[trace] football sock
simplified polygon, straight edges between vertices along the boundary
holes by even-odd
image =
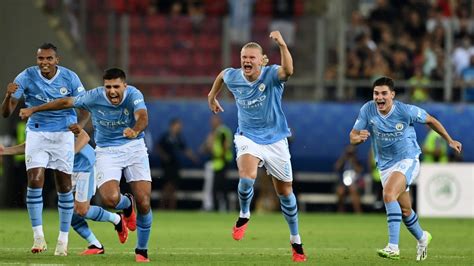
[[[423,236],[423,231],[418,221],[418,217],[414,210],[411,210],[411,214],[408,216],[403,217],[403,221],[407,228],[414,237],[418,240],[420,240]]]
[[[250,219],[246,218],[239,217],[238,221],[236,223],[236,227],[240,227],[246,224],[249,220]]]
[[[290,243],[295,244],[301,244],[302,242],[301,243],[301,238],[299,234],[297,235],[290,235]]]
[[[295,236],[299,234],[298,229],[298,212],[296,200],[294,193],[292,193],[287,196],[281,195],[278,196],[280,200],[281,209],[282,213],[288,224],[290,231],[291,235]]]
[[[253,186],[255,182],[255,180],[254,179],[241,177],[239,180],[238,189],[238,196],[241,210],[241,214],[250,216],[250,211],[249,211],[252,198],[254,194]],[[244,217],[247,218],[249,217]]]
[[[107,221],[116,224],[120,221],[120,217],[118,214],[107,211],[101,207],[93,205],[91,205],[88,211],[85,216],[86,219],[89,219],[94,221],[107,222]]]
[[[116,210],[123,210],[129,208],[131,206],[131,202],[129,198],[121,194],[119,202],[115,207]]]
[[[397,245],[397,250],[398,248],[400,229],[401,217],[402,215],[400,206],[398,202],[396,201],[391,201],[393,202],[389,202],[385,203],[385,204],[387,215],[388,230],[389,236],[389,244],[396,245]]]
[[[59,234],[58,241],[60,241],[67,244],[68,242],[68,232],[64,232],[60,231]]]
[[[42,188],[32,188],[28,187],[27,190],[26,202],[29,216],[35,237],[44,236],[42,228],[42,213],[43,207]]]
[[[69,228],[71,224],[72,214],[73,216],[74,202],[73,193],[70,191],[66,193],[57,193],[58,197],[58,207],[60,223],[60,231],[63,232],[69,232]]]
[[[144,215],[138,212],[137,215],[137,223],[136,221],[137,229],[137,244],[136,248],[138,249],[145,250],[148,248],[148,243],[151,229],[152,221],[152,213],[151,208],[148,213]]]
[[[83,217],[75,213],[73,213],[71,224],[71,225],[73,228],[82,238],[87,240],[88,238],[92,233],[87,223]]]

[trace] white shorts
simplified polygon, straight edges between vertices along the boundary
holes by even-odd
[[[96,188],[95,183],[95,178],[94,171],[90,172],[74,172],[72,175],[72,191],[75,191],[75,200],[79,202],[86,202],[90,201],[90,200],[95,193]]]
[[[266,145],[258,144],[246,137],[241,135],[235,135],[234,141],[237,153],[236,160],[243,154],[250,154],[260,159],[259,167],[265,166],[268,174],[283,182],[293,182],[291,160],[290,162],[291,157],[288,146],[288,142],[286,138],[275,143]]]
[[[418,158],[414,159],[404,159],[398,162],[389,168],[384,170],[380,171],[382,186],[384,187],[386,182],[393,172],[400,172],[405,176],[406,180],[406,187],[407,185],[406,191],[409,191],[409,186],[415,181],[419,174],[420,170],[420,162]]]
[[[151,175],[147,150],[143,138],[130,141],[129,143],[120,146],[102,147],[95,147],[96,155],[97,187],[99,187],[106,182],[113,180],[120,182],[122,174],[124,175],[127,183],[137,181],[151,181]]]
[[[39,132],[26,129],[26,136],[25,159],[26,169],[28,170],[34,168],[47,168],[61,171],[68,174],[72,174],[74,159],[74,137],[73,133],[69,131],[65,132]]]

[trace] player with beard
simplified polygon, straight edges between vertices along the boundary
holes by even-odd
[[[442,124],[436,119],[421,108],[394,100],[395,94],[394,83],[392,79],[387,77],[382,77],[373,82],[373,100],[363,105],[350,135],[350,144],[357,145],[364,142],[372,135],[372,146],[377,166],[380,172],[383,189],[383,200],[386,208],[389,239],[386,247],[377,251],[378,255],[384,258],[395,259],[400,259],[400,252],[398,247],[400,231],[400,224],[402,219],[410,233],[418,240],[416,261],[426,260],[427,256],[427,249],[432,237],[430,233],[422,230],[416,214],[413,210],[409,193],[409,187],[418,176],[420,167],[419,157],[421,150],[416,139],[416,134],[413,123],[425,123],[445,139],[451,148],[460,154],[462,147],[461,143],[452,139]]]
[[[92,113],[92,120],[95,132],[97,184],[104,206],[115,209],[124,211],[124,222],[131,231],[138,229],[135,257],[137,262],[149,262],[147,250],[152,221],[152,212],[150,207],[151,179],[147,149],[144,142],[144,131],[148,124],[148,115],[142,93],[136,88],[127,84],[125,74],[121,69],[112,68],[105,71],[103,78],[104,82],[103,86],[90,90],[80,97],[68,97],[39,106],[20,110],[20,116],[24,118],[41,111],[66,109],[75,107],[84,109]],[[133,195],[124,195],[120,193],[120,181],[122,173],[129,184]],[[134,201],[136,201],[137,215],[134,210]]]

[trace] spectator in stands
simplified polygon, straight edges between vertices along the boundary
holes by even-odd
[[[367,24],[364,18],[358,10],[354,10],[351,14],[351,20],[346,31],[347,46],[346,47],[350,49],[354,49],[356,45],[356,38],[362,34],[369,35],[370,33],[370,29]]]
[[[454,51],[452,57],[452,62],[455,69],[456,74],[460,77],[463,70],[468,67],[470,63],[470,59],[471,55],[474,55],[474,46],[472,46],[470,38],[466,36],[461,41],[460,45],[457,46]]]
[[[161,179],[162,183],[162,198],[160,204],[160,208],[165,209],[176,209],[177,201],[176,193],[179,185],[181,165],[180,158],[181,152],[197,165],[198,160],[191,149],[188,148],[181,134],[183,125],[180,119],[176,118],[170,121],[168,131],[161,136],[157,145],[157,149],[159,156],[163,172],[163,175]]]
[[[473,102],[474,102],[474,52],[470,57],[470,62],[469,66],[468,66],[461,71],[461,78],[464,83],[463,86],[463,95],[462,97],[464,101]]]
[[[250,40],[251,36],[252,13],[255,0],[228,0],[230,15],[230,34],[231,42],[238,45],[246,43]]]
[[[296,26],[294,22],[294,0],[273,0],[272,3],[273,10],[272,13],[272,20],[270,24],[270,31],[276,31],[276,30],[280,31],[282,35],[285,39],[287,44],[290,48],[294,45],[295,37],[295,32]]]
[[[415,69],[414,74],[408,81],[410,88],[410,94],[411,102],[418,103],[426,102],[431,100],[428,91],[428,86],[430,83],[430,79],[424,75],[421,66],[416,66]]]
[[[358,184],[361,180],[363,172],[363,167],[357,157],[357,151],[355,145],[347,145],[343,152],[336,162],[334,166],[334,170],[338,173],[339,181],[336,189],[336,193],[338,197],[338,212],[345,212],[345,205],[346,193],[348,192],[351,198],[354,213],[361,213],[362,211],[360,200],[360,196],[358,190]]]

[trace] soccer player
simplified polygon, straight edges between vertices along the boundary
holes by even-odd
[[[350,140],[351,144],[357,145],[366,141],[371,136],[376,164],[380,172],[383,189],[383,200],[386,208],[389,238],[388,244],[385,248],[378,250],[378,255],[385,258],[394,259],[400,259],[399,243],[400,225],[402,220],[412,235],[418,240],[416,261],[427,259],[427,249],[432,237],[430,233],[422,229],[418,221],[418,217],[412,208],[409,192],[409,187],[419,174],[420,165],[419,158],[421,151],[416,139],[416,133],[413,126],[414,123],[424,123],[428,125],[445,139],[451,148],[460,154],[462,147],[461,143],[452,139],[441,123],[421,108],[394,100],[395,94],[394,83],[392,79],[387,77],[382,77],[373,82],[373,100],[363,105],[353,128],[350,133]]]
[[[148,115],[142,93],[135,87],[127,85],[125,73],[121,69],[112,68],[105,71],[103,78],[104,85],[88,91],[83,95],[76,97],[69,97],[53,101],[43,105],[20,110],[20,116],[24,118],[43,111],[68,109],[73,107],[85,109],[91,113],[95,132],[97,183],[103,204],[107,207],[123,210],[125,223],[128,229],[132,231],[138,229],[138,237],[135,252],[135,258],[137,262],[150,262],[147,252],[152,220],[152,212],[150,207],[151,179],[147,149],[144,142],[144,135],[143,130],[148,126]],[[133,196],[127,194],[123,196],[120,192],[120,180],[123,172],[126,181],[130,184]],[[138,215],[134,211],[135,200],[137,205]]]
[[[216,98],[224,82],[235,97],[238,110],[238,128],[236,132],[234,141],[237,152],[237,163],[239,174],[238,194],[240,206],[240,212],[239,217],[233,229],[232,235],[235,240],[241,240],[244,236],[250,217],[250,205],[254,192],[253,188],[257,173],[258,167],[264,166],[272,179],[277,194],[280,200],[281,209],[290,229],[290,239],[293,255],[293,261],[306,261],[298,228],[298,222],[297,201],[292,189],[292,170],[287,139],[291,134],[281,106],[281,99],[284,88],[284,84],[293,73],[293,60],[285,42],[279,31],[272,31],[269,36],[279,46],[281,57],[281,65],[265,66],[268,61],[259,44],[252,42],[245,44],[241,50],[241,68],[236,69],[230,68],[224,69],[217,77],[208,96],[209,107],[213,113],[224,111]]]
[[[28,120],[25,153],[25,160],[27,171],[28,182],[26,203],[34,235],[34,243],[31,250],[34,254],[46,250],[46,243],[42,225],[43,200],[42,195],[45,168],[53,169],[58,197],[59,222],[60,230],[55,255],[67,256],[68,233],[73,212],[73,196],[71,190],[71,175],[73,167],[74,153],[74,134],[68,130],[68,126],[77,122],[77,117],[74,109],[69,110],[53,111],[34,115]],[[10,116],[18,105],[19,99],[23,96],[26,106],[31,107],[69,96],[78,96],[84,93],[84,88],[78,76],[72,71],[62,66],[58,66],[59,58],[56,47],[50,43],[45,43],[39,47],[36,54],[37,66],[28,67],[16,77],[13,83],[8,83],[6,95],[2,103],[2,114],[4,118]],[[85,124],[90,116],[84,110],[81,114],[81,124]]]
[[[93,148],[88,144],[90,137],[84,130],[80,129],[75,141],[74,148],[75,153],[74,160],[74,164],[72,178],[72,191],[75,192],[74,211],[71,224],[74,230],[84,239],[90,244],[87,249],[80,254],[85,255],[104,254],[105,249],[92,232],[84,218],[96,221],[109,222],[114,224],[119,236],[119,240],[124,243],[128,236],[128,230],[125,225],[121,216],[117,214],[109,212],[98,206],[91,206],[90,201],[95,192],[95,178],[94,171],[95,153]],[[0,144],[0,155],[11,155],[24,154],[25,150],[25,143],[9,147],[4,147]],[[71,125],[70,128],[76,127],[76,125]]]

